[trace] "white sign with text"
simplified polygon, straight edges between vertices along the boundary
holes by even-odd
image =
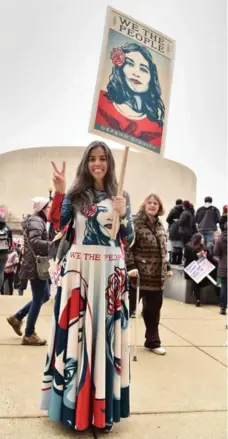
[[[185,268],[185,272],[198,284],[199,283],[213,271],[215,267],[207,258],[201,258],[198,260],[194,261]]]

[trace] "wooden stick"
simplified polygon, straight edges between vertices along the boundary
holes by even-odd
[[[217,282],[209,275],[205,276],[215,285],[217,285]]]
[[[122,196],[123,192],[124,179],[125,177],[127,162],[129,150],[129,147],[125,147],[122,163],[121,168],[120,176],[119,180],[117,196]],[[118,212],[114,212],[113,222],[112,227],[111,235],[111,239],[116,239],[117,231],[118,233],[119,221],[119,216]]]
[[[133,361],[137,361],[138,360],[137,353],[137,341],[138,329],[139,307],[140,289],[140,279],[139,274],[138,272],[137,279],[137,289],[136,300],[135,323],[135,331],[134,338],[135,336],[134,345],[134,352]]]

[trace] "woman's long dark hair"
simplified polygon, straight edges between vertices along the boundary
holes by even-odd
[[[84,153],[81,161],[79,165],[77,170],[76,177],[70,189],[67,194],[70,199],[76,210],[80,210],[84,207],[93,204],[95,199],[94,188],[94,180],[89,171],[88,166],[89,158],[91,153],[93,149],[99,147],[103,148],[106,155],[107,161],[107,172],[104,179],[104,190],[107,194],[109,198],[117,194],[117,181],[115,171],[115,162],[111,151],[109,147],[103,142],[95,141],[89,144]]]
[[[139,93],[138,96],[140,96],[142,100],[142,107],[141,111],[152,121],[156,122],[162,127],[164,118],[165,112],[165,107],[161,97],[161,89],[158,77],[157,69],[156,65],[153,61],[152,54],[147,48],[136,43],[127,43],[121,47],[122,51],[126,54],[130,52],[140,52],[141,54],[146,60],[148,62],[151,78],[148,91],[144,93]],[[123,70],[125,66],[126,62],[121,66],[114,66],[110,78],[107,88],[107,92],[106,95],[109,100],[118,104],[130,103],[132,108],[136,111],[139,111],[137,107],[137,102],[135,98],[136,93],[129,88],[126,82]]]
[[[204,250],[205,248],[205,247],[202,243],[201,245],[202,235],[199,233],[195,233],[192,237],[188,245],[193,251],[197,251]]]
[[[106,211],[106,208],[104,208],[100,207],[97,212],[95,216],[91,218],[88,218],[86,222],[86,227],[85,236],[83,240],[83,244],[88,245],[92,245],[90,244],[97,245],[104,245],[108,246],[110,243],[110,236],[106,236],[102,231],[100,227],[100,225],[97,219],[97,217],[102,210]]]

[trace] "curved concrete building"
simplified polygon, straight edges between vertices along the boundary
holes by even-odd
[[[8,210],[14,218],[20,220],[23,214],[28,214],[31,210],[31,198],[35,196],[48,196],[52,183],[52,171],[51,160],[54,160],[57,164],[61,165],[62,160],[66,160],[67,166],[67,184],[70,186],[74,178],[77,167],[84,151],[84,147],[40,147],[14,151],[6,153],[0,155],[0,182],[1,194],[0,205],[6,205]],[[157,193],[163,201],[166,212],[172,207],[177,198],[189,199],[194,204],[196,197],[196,175],[188,168],[178,163],[160,157],[154,153],[144,152],[143,153],[130,151],[129,156],[124,187],[129,192],[132,204],[132,210],[134,214],[145,196],[152,192]],[[123,150],[112,149],[116,161],[117,171],[117,176],[119,175]]]

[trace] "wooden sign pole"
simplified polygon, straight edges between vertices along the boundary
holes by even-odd
[[[127,162],[129,150],[129,147],[125,147],[123,158],[122,162],[120,175],[118,187],[117,196],[122,196],[123,192],[124,179],[125,177]],[[118,233],[119,223],[119,214],[116,212],[114,212],[113,222],[112,227],[111,235],[111,239],[116,239],[117,231]]]

